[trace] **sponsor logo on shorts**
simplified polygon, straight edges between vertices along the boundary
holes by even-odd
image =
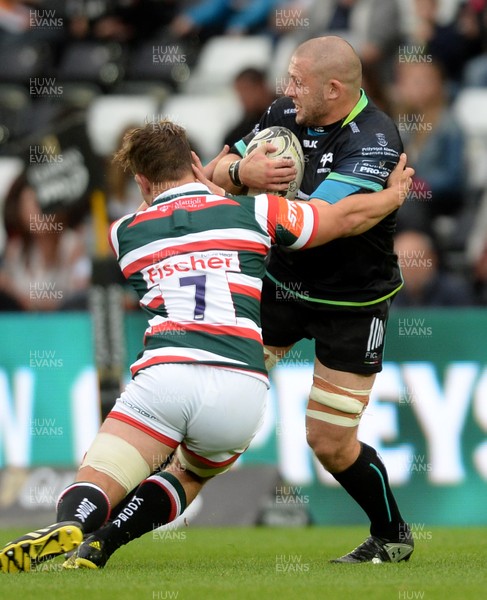
[[[376,364],[379,362],[380,354],[380,349],[384,340],[385,328],[384,321],[373,316],[370,327],[366,353],[365,354],[365,364]]]

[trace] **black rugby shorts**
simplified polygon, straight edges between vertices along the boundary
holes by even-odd
[[[316,356],[321,363],[330,368],[340,371],[367,375],[380,372],[382,368],[384,341],[391,299],[367,306],[345,307],[305,301],[296,298],[281,287],[277,287],[273,282],[266,277],[263,285],[261,311],[261,319],[264,345],[283,347],[292,345],[304,338],[315,340]]]

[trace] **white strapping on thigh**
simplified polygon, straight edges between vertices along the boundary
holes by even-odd
[[[106,433],[99,433],[86,454],[81,467],[89,466],[109,476],[116,481],[129,492],[133,489],[149,476],[151,472],[149,466],[137,449],[129,443],[121,438],[112,434]]]
[[[334,424],[349,427],[353,427],[359,424],[360,419],[367,405],[371,389],[363,390],[357,390],[336,385],[315,374],[314,379],[314,384],[311,389],[310,395],[310,399],[324,406],[323,410],[319,410],[307,409],[306,414],[310,417]],[[336,414],[338,412],[343,414]]]

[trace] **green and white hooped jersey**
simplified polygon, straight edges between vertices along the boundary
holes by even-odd
[[[304,248],[314,236],[317,226],[316,208],[310,204],[293,202],[271,195],[225,197],[214,195],[203,184],[191,183],[168,191],[157,197],[150,208],[121,218],[110,227],[110,241],[123,273],[138,294],[140,304],[151,316],[144,337],[144,349],[130,368],[133,376],[140,370],[160,363],[199,363],[245,371],[267,382],[260,325],[260,301],[265,258],[272,244],[277,243],[293,249]]]

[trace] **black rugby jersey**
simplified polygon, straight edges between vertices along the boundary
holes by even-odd
[[[246,147],[257,132],[271,126],[284,126],[294,132],[302,145],[306,163],[303,180],[296,199],[320,198],[332,203],[352,193],[374,192],[383,189],[390,173],[397,163],[403,148],[399,133],[392,119],[374,105],[362,90],[360,100],[346,118],[329,126],[313,128],[296,124],[294,103],[287,97],[279,98],[272,104],[251,133],[235,144],[231,151],[244,155]],[[368,231],[358,236],[337,239],[317,248],[298,252],[273,247],[269,261],[267,275],[286,290],[302,300],[325,304],[352,306],[374,304],[395,294],[403,284],[393,245],[393,237],[396,221],[394,212]]]

